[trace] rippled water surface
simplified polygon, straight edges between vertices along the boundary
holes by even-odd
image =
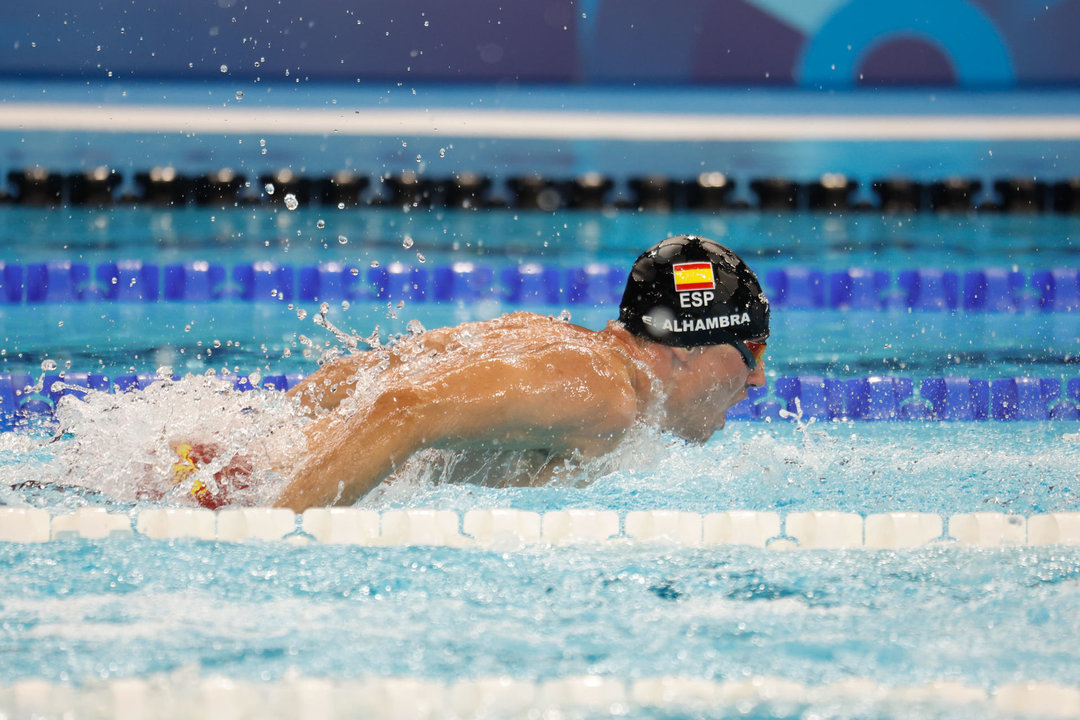
[[[588,672],[628,679],[672,674],[721,679],[765,673],[812,684],[863,677],[890,686],[947,679],[986,689],[1023,678],[1080,685],[1078,552],[1070,547],[966,549],[943,543],[905,551],[769,551],[735,547],[697,549],[618,543],[601,547],[534,547],[513,551],[160,541],[139,537],[0,546],[0,676],[73,682],[190,670],[251,680],[277,680],[294,671],[318,677],[412,676],[448,680],[499,674],[538,680]],[[26,229],[26,243],[0,251],[5,262],[47,261],[71,251],[90,264],[127,257],[166,264],[201,257],[229,264],[263,260],[300,265],[335,260],[369,268],[371,262],[436,265],[462,259],[498,267],[529,261],[564,267],[598,261],[626,267],[641,248],[671,233],[697,231],[738,248],[760,272],[789,266],[966,269],[1014,266],[1026,272],[1072,263],[1073,225],[1062,217],[813,215],[545,214],[286,210],[76,213],[50,233],[32,210],[0,209],[0,234]],[[358,504],[365,508],[515,508],[540,512],[577,507],[628,511],[664,508],[704,513],[729,510],[965,513],[984,511],[1030,514],[1080,510],[1080,422],[803,423],[739,421],[698,447],[642,427],[614,452],[538,489],[444,483],[448,454],[428,451]],[[61,407],[64,435],[51,425],[0,435],[0,505],[41,507],[56,515],[89,505],[123,513],[186,503],[181,494],[140,495],[145,477],[167,474],[171,440],[209,427],[231,448],[287,457],[301,422],[280,394],[241,395],[230,390],[232,375],[310,372],[338,338],[311,323],[318,306],[228,300],[212,303],[0,305],[4,328],[0,371],[39,374],[45,360],[74,372],[155,372],[161,365],[189,378],[125,396],[94,395],[89,403]],[[911,312],[775,311],[768,376],[815,374],[846,378],[885,373],[920,379],[935,375],[1076,377],[1080,314]],[[446,304],[360,300],[327,308],[334,325],[361,338],[405,332],[409,320],[433,327],[493,316],[520,306],[496,300]],[[543,305],[530,308],[599,329],[615,313],[612,306]],[[277,479],[265,475],[249,499],[268,503]]]

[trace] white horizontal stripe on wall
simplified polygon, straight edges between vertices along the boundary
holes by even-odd
[[[1011,140],[1080,139],[1080,118],[1068,115],[781,115],[691,114],[431,109],[416,110],[360,109],[347,111],[326,109],[99,105],[51,103],[13,103],[0,105],[0,130],[31,131],[301,135],[452,137],[525,139],[582,139],[648,141],[925,140]]]

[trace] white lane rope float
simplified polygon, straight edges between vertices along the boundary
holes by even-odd
[[[1080,688],[1051,682],[1017,681],[990,688],[972,686],[951,679],[912,685],[888,685],[866,678],[852,678],[822,685],[808,685],[784,678],[765,676],[717,680],[681,676],[649,677],[628,680],[598,675],[571,676],[540,681],[519,680],[509,677],[485,677],[444,682],[414,677],[374,677],[347,681],[297,676],[264,683],[220,677],[199,677],[196,670],[184,670],[171,675],[108,680],[90,680],[78,686],[31,679],[0,685],[0,716],[28,717],[131,718],[324,718],[491,718],[562,717],[562,712],[589,712],[618,717],[655,708],[667,712],[712,713],[726,711],[742,715],[764,708],[786,713],[809,707],[843,708],[853,713],[877,716],[891,709],[911,718],[921,708],[931,715],[946,709],[969,717],[1002,716],[1075,717],[1080,714]]]
[[[542,513],[504,508],[470,510],[463,513],[435,509],[369,510],[357,508],[312,508],[300,514],[281,508],[229,508],[213,511],[197,508],[149,508],[130,515],[91,507],[56,516],[43,509],[4,507],[0,510],[0,542],[27,543],[62,541],[68,538],[101,539],[139,534],[152,539],[188,538],[221,542],[268,541],[302,545],[317,543],[379,547],[414,546],[511,549],[536,545],[563,546],[650,543],[690,547],[747,546],[776,550],[839,549],[894,550],[931,546],[978,547],[1080,545],[1080,512],[1055,512],[1029,515],[989,512],[959,513],[944,517],[933,513],[889,512],[864,515],[837,511],[790,512],[785,515],[767,511],[727,511],[703,514],[673,510],[618,511],[576,508]]]

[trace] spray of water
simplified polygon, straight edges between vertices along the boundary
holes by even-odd
[[[4,439],[21,446],[5,448],[21,455],[18,462],[0,465],[0,487],[35,485],[78,486],[124,503],[139,500],[192,506],[197,501],[189,494],[194,482],[200,481],[212,492],[227,491],[230,501],[242,504],[268,504],[276,497],[290,467],[300,460],[304,451],[303,420],[294,403],[281,392],[236,392],[230,379],[207,375],[157,382],[141,391],[111,393],[90,391],[83,400],[64,395],[56,409],[60,431],[53,437],[10,434]],[[179,460],[177,447],[186,443],[212,449],[214,456],[180,483],[174,482],[174,467]],[[223,488],[215,476],[231,464],[241,463],[252,470],[239,485]]]

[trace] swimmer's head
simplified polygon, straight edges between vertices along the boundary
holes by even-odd
[[[745,351],[744,341],[764,341],[769,335],[769,304],[753,271],[731,250],[711,240],[696,236],[685,235],[667,238],[641,254],[636,261],[629,276],[621,303],[619,320],[632,334],[665,345],[683,347],[729,344],[740,350],[752,370],[756,364]]]

